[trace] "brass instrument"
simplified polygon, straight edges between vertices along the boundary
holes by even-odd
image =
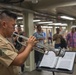
[[[60,49],[62,48],[56,49],[49,46],[46,46],[40,43],[35,44],[38,45],[44,48],[44,50],[36,46],[32,48],[35,50],[45,54],[48,54],[49,51],[53,51],[56,55],[57,56],[63,57],[65,54],[65,49]],[[15,35],[19,38],[21,38],[27,41],[29,39],[27,37],[14,33],[13,34]],[[18,42],[23,45],[26,46],[26,44],[24,44],[18,41],[20,40],[17,39]]]

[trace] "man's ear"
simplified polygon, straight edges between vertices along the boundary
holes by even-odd
[[[7,25],[5,21],[2,21],[2,27],[5,28],[7,27]]]

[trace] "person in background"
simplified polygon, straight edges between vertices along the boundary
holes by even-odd
[[[3,10],[0,14],[0,75],[19,75],[19,72],[18,67],[24,63],[27,58],[29,54],[32,50],[33,47],[36,43],[37,42],[35,37],[33,36],[29,37],[29,38],[27,42],[27,46],[22,48],[22,50],[18,52],[17,51],[11,42],[8,41],[7,38],[11,37],[11,36],[13,33],[15,29],[16,19],[17,18],[16,14],[15,14],[8,10]]]
[[[62,36],[60,37],[61,41],[60,47],[63,48],[67,49],[67,43],[66,39]]]
[[[66,37],[67,42],[69,50],[74,51],[76,51],[76,32],[74,26],[72,29],[71,27],[71,32],[68,33]]]
[[[15,47],[18,51],[22,48],[22,44],[18,43],[21,42],[23,42],[25,41],[21,38],[13,34],[13,38],[12,36],[13,40],[13,43]],[[19,24],[17,27],[17,31],[13,32],[16,34],[25,36],[25,32],[21,30],[21,26]],[[19,41],[20,42],[18,42],[18,41]]]
[[[45,45],[46,34],[43,30],[42,31],[44,38],[44,43]]]
[[[60,32],[60,28],[56,28],[56,32],[53,36],[53,41],[55,41],[55,48],[57,48],[61,47],[61,34],[59,34]]]
[[[17,25],[17,33],[20,34],[22,32],[21,25]]]
[[[62,35],[60,37],[61,42],[61,46],[59,47],[67,49],[67,45],[66,38],[66,29],[63,29],[61,25],[59,28],[60,28],[60,33],[58,34]]]
[[[22,42],[24,42],[24,39],[13,34],[13,43],[15,47],[19,51],[20,51],[23,45],[21,44]],[[14,32],[15,34],[22,35],[22,36],[25,36],[25,32],[24,32],[21,30],[21,26],[19,25],[17,26],[17,32]],[[21,65],[21,71],[24,72],[24,64]],[[20,43],[21,42],[21,43]]]
[[[67,30],[62,28],[62,26],[58,27],[60,28],[60,33],[65,40],[66,38]]]
[[[52,33],[49,29],[48,38],[48,44],[52,43]]]
[[[41,25],[37,25],[37,32],[36,32],[33,34],[36,38],[38,42],[38,43],[43,44],[44,44],[44,39],[46,38],[44,38],[42,30]],[[41,53],[37,51],[35,51],[35,61],[37,68],[38,66],[37,67],[38,64],[41,60],[43,56],[43,53]],[[45,49],[41,46],[37,44],[37,47],[43,49],[43,50]]]

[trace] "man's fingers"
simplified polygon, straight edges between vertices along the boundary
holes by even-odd
[[[36,39],[37,38],[33,36],[29,36],[31,37],[27,40],[31,40],[35,41]]]

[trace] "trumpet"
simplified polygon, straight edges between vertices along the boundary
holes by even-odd
[[[44,45],[40,43],[38,43],[35,45],[42,46],[40,47],[44,48],[44,50],[36,46],[33,47],[33,49],[39,52],[46,54],[48,54],[49,51],[53,51],[57,57],[58,56],[63,57],[65,54],[65,49],[60,49],[62,48],[56,49],[55,48],[48,46]],[[26,46],[26,44],[21,43],[18,39],[19,38],[21,38],[27,41],[28,39],[28,37],[25,37],[25,36],[14,33],[12,34],[15,35],[18,37],[17,39],[18,42],[24,46]]]

